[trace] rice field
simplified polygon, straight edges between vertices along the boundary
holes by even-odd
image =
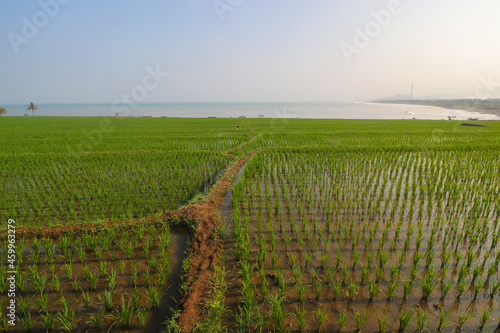
[[[5,316],[0,319],[0,331],[33,332],[85,330],[91,332],[107,331],[156,332],[166,328],[177,332],[175,304],[181,292],[191,292],[183,276],[190,266],[188,251],[197,222],[165,219],[161,215],[204,197],[224,172],[242,158],[252,156],[226,196],[220,214],[228,222],[202,237],[207,244],[223,243],[222,262],[212,267],[215,273],[207,284],[211,290],[198,305],[204,316],[189,332],[394,332],[457,332],[494,331],[500,323],[500,238],[499,125],[488,121],[485,127],[465,127],[454,121],[403,121],[268,119],[70,118],[57,117],[11,118],[0,119],[0,127],[5,134],[0,139],[0,220],[16,219],[17,228],[30,228],[31,236],[16,238],[15,259],[18,324],[7,328]],[[12,249],[5,240],[0,249],[0,288],[2,309],[7,306],[9,256]],[[7,240],[7,224],[0,236]]]
[[[236,328],[229,331],[322,331],[327,332],[340,331],[389,332],[396,331],[437,332],[493,330],[499,325],[500,277],[498,272],[500,257],[498,151],[431,150],[361,149],[356,151],[329,149],[278,149],[258,154],[247,166],[240,181],[234,186],[232,195],[233,215],[234,253],[228,257],[227,269],[235,280],[230,284],[225,303],[234,315],[226,321],[234,321]]]
[[[176,290],[179,286],[178,276],[181,271],[181,259],[187,246],[187,234],[171,233],[168,222],[158,221],[154,223],[138,223],[132,228],[122,224],[97,230],[89,230],[79,234],[64,234],[57,240],[46,237],[27,240],[17,240],[15,250],[15,268],[11,269],[8,258],[9,249],[7,241],[1,251],[2,262],[0,268],[0,291],[2,295],[2,308],[6,307],[8,300],[6,295],[10,285],[6,271],[17,271],[15,284],[18,322],[17,326],[8,326],[5,317],[1,316],[0,329],[11,332],[29,332],[74,331],[78,329],[91,332],[96,331],[117,331],[128,330],[129,332],[158,331],[161,324],[170,312],[169,306],[173,306],[169,298],[176,294]]]

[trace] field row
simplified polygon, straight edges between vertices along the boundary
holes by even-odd
[[[47,331],[60,330],[73,331],[77,326],[89,329],[109,329],[113,327],[135,330],[140,330],[155,317],[160,316],[159,309],[165,314],[165,307],[168,302],[167,288],[172,287],[170,293],[175,292],[175,277],[172,270],[179,275],[180,259],[185,249],[187,240],[185,236],[171,233],[167,225],[159,229],[150,225],[142,224],[132,231],[125,230],[121,227],[107,228],[97,233],[90,231],[79,237],[63,236],[56,242],[46,238],[27,241],[18,240],[13,248],[6,244],[1,252],[0,275],[0,290],[2,297],[2,309],[6,305],[8,289],[11,289],[6,272],[13,270],[17,271],[15,283],[19,325],[15,327],[10,327],[8,331],[25,332],[42,329]],[[2,317],[0,329],[6,329],[6,318]],[[7,255],[13,253],[15,258],[11,260]],[[10,265],[15,264],[15,270]]]
[[[216,153],[133,153],[129,154],[96,154],[59,156],[55,155],[28,155],[0,161],[0,194],[2,198],[0,216],[3,220],[10,218],[22,221],[23,226],[46,226],[108,220],[129,219],[150,216],[175,209],[212,185],[220,172],[225,169],[230,160],[222,154]]]
[[[235,279],[228,291],[226,300],[228,306],[235,313],[239,328],[260,331],[280,331],[286,328],[324,330],[340,329],[353,330],[361,328],[368,332],[403,329],[439,331],[450,325],[469,331],[497,326],[489,321],[499,315],[500,279],[498,269],[500,262],[499,190],[498,165],[493,152],[382,152],[340,153],[324,149],[309,153],[280,151],[260,153],[247,165],[242,178],[233,188],[233,213],[234,257],[225,265]]]

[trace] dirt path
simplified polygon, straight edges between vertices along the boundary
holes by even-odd
[[[182,311],[179,318],[179,325],[187,331],[192,330],[193,324],[201,319],[200,304],[207,293],[210,289],[209,282],[212,275],[214,265],[218,263],[220,254],[222,250],[221,244],[215,242],[212,236],[212,232],[220,223],[220,212],[223,199],[226,193],[232,185],[233,180],[238,172],[257,151],[241,157],[225,172],[211,190],[207,199],[199,203],[195,203],[181,208],[175,212],[167,213],[166,216],[176,216],[181,218],[198,219],[198,225],[193,239],[191,245],[192,250],[190,267],[187,273],[188,290],[182,297],[180,304]]]
[[[249,159],[262,150],[258,150],[243,156],[238,157],[220,177],[210,190],[207,196],[199,202],[193,203],[162,215],[162,219],[173,217],[198,221],[191,243],[191,250],[190,267],[186,274],[187,290],[181,298],[179,304],[181,311],[178,324],[186,331],[192,330],[193,324],[200,321],[202,317],[200,304],[210,289],[209,281],[214,272],[213,267],[218,262],[222,247],[220,243],[215,242],[212,236],[213,231],[220,223],[220,214],[223,198],[231,186],[239,170],[247,163]],[[118,224],[124,227],[131,226],[141,221],[155,221],[158,217],[152,217],[123,221],[112,221],[95,224],[91,223],[67,226],[28,228],[20,228],[16,231],[26,238],[41,237],[48,237],[56,239],[65,233],[79,234],[91,229],[101,229],[107,226],[113,226]],[[229,156],[235,150],[254,141],[259,136],[255,136],[248,141],[226,152]]]

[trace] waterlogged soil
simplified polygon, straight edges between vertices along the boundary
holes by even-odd
[[[64,256],[59,246],[55,242],[50,246],[54,252],[54,260],[49,260],[46,249],[40,244],[40,257],[35,263],[31,255],[32,248],[30,243],[25,245],[22,260],[18,269],[18,284],[20,278],[27,281],[21,292],[19,284],[16,291],[17,317],[16,326],[9,326],[9,332],[25,332],[27,329],[24,323],[27,319],[22,303],[26,304],[31,320],[32,332],[46,332],[47,328],[41,315],[40,294],[36,289],[30,270],[36,267],[37,275],[47,278],[43,290],[47,303],[44,315],[48,314],[54,316],[56,332],[62,329],[57,319],[63,308],[60,298],[63,296],[70,311],[75,311],[75,319],[72,323],[74,332],[123,332],[159,332],[166,319],[172,317],[172,309],[176,309],[176,301],[179,297],[179,289],[181,281],[182,264],[188,244],[188,233],[184,230],[178,228],[166,234],[155,232],[156,236],[144,234],[141,241],[135,233],[131,238],[136,239],[135,244],[132,239],[118,237],[115,244],[108,246],[99,256],[90,247],[86,247],[83,262],[74,249],[71,256]],[[137,311],[132,317],[129,327],[125,327],[117,318],[123,300],[130,303],[134,297],[136,301],[135,308],[142,310],[145,319],[140,320]],[[149,293],[152,288],[157,288],[161,296],[158,308],[154,309]],[[100,323],[102,329],[96,329],[88,320],[101,311],[104,312]],[[112,310],[106,310],[104,306],[105,291],[111,291]],[[163,235],[168,235],[167,248],[162,256]],[[85,273],[85,269],[97,278],[94,285]],[[60,280],[60,287],[54,287],[54,277]],[[5,289],[1,296],[4,303],[7,298]],[[110,275],[115,275],[115,282],[110,282]],[[85,305],[84,296],[92,301]],[[160,271],[165,267],[166,274],[161,275]],[[130,244],[130,248],[125,251],[125,244]],[[73,242],[72,249],[77,246]]]
[[[329,213],[328,206],[317,186],[312,192],[313,201],[306,200],[307,195],[300,191],[296,201],[289,207],[284,197],[275,198],[272,183],[267,183],[268,193],[263,183],[253,183],[253,194],[245,193],[245,203],[240,206],[241,224],[248,217],[250,279],[254,294],[254,308],[251,315],[252,321],[245,329],[256,329],[256,321],[260,310],[265,319],[264,332],[274,331],[269,295],[278,295],[283,298],[284,323],[281,329],[285,331],[298,332],[298,310],[305,311],[304,321],[307,332],[318,332],[318,310],[327,313],[320,332],[338,332],[341,314],[347,315],[343,331],[356,331],[356,316],[365,312],[367,317],[362,332],[378,332],[379,321],[387,315],[387,332],[397,331],[399,327],[399,315],[402,310],[414,313],[406,332],[416,331],[417,313],[425,313],[428,318],[423,331],[436,331],[444,314],[446,324],[442,325],[442,332],[455,332],[460,315],[472,314],[462,327],[462,332],[474,332],[479,330],[482,313],[488,313],[484,330],[500,332],[499,317],[500,293],[489,294],[500,278],[495,259],[499,254],[499,247],[492,241],[499,232],[498,222],[491,218],[491,211],[483,210],[479,219],[462,218],[474,214],[473,203],[465,207],[438,207],[437,203],[422,197],[416,200],[414,206],[402,204],[407,198],[382,188],[375,188],[376,197],[382,190],[389,202],[381,201],[381,209],[368,209],[354,201],[347,202],[337,197]],[[235,251],[236,241],[231,239],[225,243],[226,269],[231,282],[225,301],[230,314],[225,323],[230,331],[236,331],[236,318],[243,310],[241,266]],[[429,272],[434,272],[434,287],[427,298],[422,295],[422,283]],[[227,222],[232,220],[231,195],[230,191],[224,200],[221,215]],[[377,280],[378,291],[370,301],[369,282]],[[458,280],[461,267],[467,267],[462,288]],[[259,265],[260,243],[265,247],[266,257]],[[401,266],[393,280],[391,271],[401,261]],[[409,281],[413,281],[409,292],[404,290]],[[417,241],[419,228],[423,231],[421,241]],[[383,255],[389,258],[380,266],[380,259]],[[305,286],[304,294],[300,295],[298,286]],[[390,281],[396,286],[390,296]],[[356,290],[349,295],[349,288],[352,283]],[[469,253],[473,254],[473,261],[467,264]],[[460,238],[450,237],[455,229]],[[283,193],[281,186],[276,185],[277,193]],[[474,270],[479,268],[480,272],[474,278]],[[407,236],[411,224],[413,232]],[[284,282],[280,290],[281,274]],[[443,297],[442,289],[449,289]],[[448,218],[448,214],[461,218]],[[483,283],[478,292],[474,290]],[[412,265],[415,271],[412,279]]]

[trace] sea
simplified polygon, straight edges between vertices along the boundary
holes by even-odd
[[[35,111],[35,116],[79,116],[128,117],[152,117],[223,118],[236,118],[240,117],[253,118],[275,118],[330,119],[431,119],[435,120],[446,119],[466,120],[470,119],[485,120],[500,120],[499,116],[461,110],[446,109],[439,107],[397,104],[387,104],[363,102],[303,102],[299,103],[283,102],[275,103],[154,103],[131,105],[89,104],[36,104],[40,108]],[[6,116],[31,116],[33,112],[25,110],[27,105],[3,105],[7,110]]]

